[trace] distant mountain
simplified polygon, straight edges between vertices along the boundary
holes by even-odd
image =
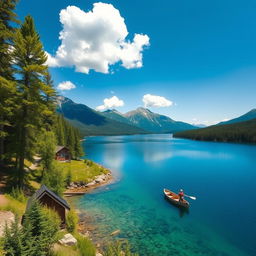
[[[134,123],[132,122],[128,119],[121,113],[118,111],[114,109],[112,110],[107,110],[103,112],[101,112],[102,115],[113,120],[124,123],[134,126]]]
[[[205,128],[187,131],[179,132],[174,134],[174,137],[179,137],[196,140],[209,141],[229,142],[250,143],[256,143],[256,119],[252,119],[252,120],[241,122],[231,124],[227,124],[210,126]]]
[[[151,112],[149,109],[144,108],[140,107],[133,111],[131,111],[123,115],[125,117],[132,123],[136,126],[144,130],[149,131],[152,133],[171,133],[179,131],[188,130],[198,128],[194,126],[187,123],[172,120],[172,119],[166,116]]]
[[[223,122],[221,122],[218,124],[216,125],[230,124],[246,121],[251,120],[256,118],[256,109],[252,109],[252,110],[241,116],[237,118],[233,119]]]
[[[74,126],[80,129],[82,135],[110,135],[133,134],[142,134],[147,132],[135,126],[133,126],[123,122],[119,122],[109,118],[94,110],[83,104],[79,104],[75,103],[71,100],[65,97],[59,97],[59,105],[57,111],[63,114],[65,118],[69,120]]]
[[[204,124],[203,124],[191,124],[199,128],[204,128],[208,126]]]

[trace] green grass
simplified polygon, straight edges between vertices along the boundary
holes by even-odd
[[[70,170],[71,172],[71,179],[73,182],[78,181],[91,182],[94,178],[94,177],[102,174],[106,174],[110,171],[105,168],[89,160],[81,161],[75,160],[70,161],[72,162],[60,162],[56,161],[57,166],[63,169],[65,177],[67,175]]]
[[[22,216],[25,211],[26,206],[26,202],[21,202],[13,198],[9,195],[5,194],[5,198],[7,199],[7,203],[3,205],[0,206],[0,211],[10,211],[16,214],[20,217]]]

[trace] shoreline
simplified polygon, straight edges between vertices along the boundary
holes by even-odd
[[[77,214],[79,219],[78,223],[78,227],[77,231],[82,235],[89,238],[91,240],[92,240],[95,246],[98,255],[102,255],[104,247],[106,243],[98,240],[97,235],[95,235],[95,231],[97,230],[97,225],[93,224],[89,217],[87,216],[86,211],[87,210],[82,210],[76,207],[74,203],[72,202],[72,198],[74,199],[75,197],[84,195],[98,188],[99,188],[112,184],[117,181],[113,176],[111,171],[109,169],[107,174],[102,174],[98,176],[95,176],[93,180],[89,183],[84,185],[72,188],[68,188],[63,194],[63,195],[69,203],[70,203]]]
[[[83,195],[95,189],[114,183],[115,180],[113,176],[111,171],[110,171],[106,174],[102,174],[98,176],[95,176],[93,180],[89,183],[85,184],[78,182],[73,182],[73,184],[63,193],[64,197],[69,197]]]

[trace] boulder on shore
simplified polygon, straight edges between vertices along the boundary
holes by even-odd
[[[63,238],[59,240],[59,243],[63,245],[70,246],[75,245],[77,243],[77,239],[71,234],[69,233],[65,235],[64,236]]]

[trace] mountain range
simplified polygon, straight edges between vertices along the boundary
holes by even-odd
[[[58,102],[58,106],[57,111],[62,114],[69,121],[76,127],[78,128],[83,136],[96,135],[111,135],[134,134],[143,134],[147,133],[147,132],[137,127],[127,124],[123,122],[119,122],[112,119],[108,118],[96,111],[83,104],[78,104],[69,99],[65,97],[59,97]]]
[[[192,129],[196,129],[197,127],[184,122],[176,121],[166,116],[151,112],[149,109],[143,108],[138,108],[125,114],[120,113],[116,110],[107,110],[103,112],[98,112],[83,104],[78,104],[67,98],[61,96],[59,98],[57,111],[63,114],[65,118],[69,120],[74,126],[80,129],[82,135],[110,135],[133,134],[158,133],[170,133]]]

